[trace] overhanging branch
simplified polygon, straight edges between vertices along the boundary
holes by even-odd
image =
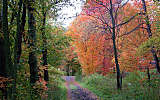
[[[140,28],[141,28],[143,27],[139,27],[145,23],[140,23],[142,24],[137,25],[135,28],[128,32],[127,32],[124,34],[118,37],[121,37],[125,35],[127,35],[135,31]]]
[[[132,20],[137,16],[140,15],[144,15],[146,13],[136,13],[136,14],[128,19],[128,20],[117,25],[114,27],[118,27],[123,25],[126,24]]]

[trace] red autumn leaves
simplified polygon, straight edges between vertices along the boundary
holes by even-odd
[[[104,6],[110,7],[110,5],[107,5],[110,0],[88,0],[88,1],[85,5],[83,10],[79,16],[73,21],[68,30],[66,34],[70,36],[73,40],[71,44],[74,48],[75,53],[76,52],[84,74],[91,74],[97,72],[99,72],[103,74],[106,74],[112,70],[115,65],[114,66],[114,61],[111,37],[110,31],[105,28],[108,27],[106,23],[110,24],[111,20],[107,13],[108,13],[108,9]],[[135,31],[127,35],[123,35],[129,30],[132,30],[134,27],[143,22],[144,22],[144,16],[139,16],[135,17],[132,21],[121,27],[120,27],[115,31],[117,31],[116,36],[116,42],[118,51],[118,55],[120,67],[121,70],[127,71],[131,71],[136,70],[142,68],[146,66],[150,66],[149,63],[152,59],[151,54],[149,53],[144,54],[146,55],[140,56],[136,55],[138,47],[144,42],[148,40],[146,30],[139,28]],[[128,18],[134,15],[138,12],[140,12],[142,6],[135,1],[135,3],[133,0],[133,3],[127,3],[123,8],[119,9],[119,11],[116,22],[118,23],[123,21],[128,20]],[[113,4],[113,8],[115,12],[118,4],[122,3],[122,0],[112,0]],[[145,27],[145,25],[141,25],[141,27]],[[137,5],[132,5],[135,4]],[[149,56],[144,56],[147,55]]]

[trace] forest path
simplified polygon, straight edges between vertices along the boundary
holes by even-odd
[[[98,100],[96,96],[91,92],[87,89],[80,86],[78,82],[75,81],[75,76],[66,76],[62,77],[66,80],[66,83],[65,83],[67,90],[67,100]]]

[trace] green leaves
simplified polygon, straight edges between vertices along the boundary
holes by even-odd
[[[160,48],[160,37],[153,37],[149,39],[148,40],[141,44],[137,50],[138,54],[141,55],[146,54],[144,53],[150,52],[151,48],[152,47],[153,47],[157,50],[159,50]]]

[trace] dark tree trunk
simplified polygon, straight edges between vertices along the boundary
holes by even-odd
[[[4,41],[2,29],[2,2],[0,2],[0,76],[6,77],[5,76],[5,72],[4,74],[5,70],[5,65],[6,67],[5,60],[6,59],[5,56],[4,43]],[[6,88],[2,87],[0,89],[2,91],[2,95],[1,99],[3,100],[4,97],[6,100],[7,100],[7,93]]]
[[[2,43],[1,47],[2,45],[2,50],[3,54],[1,54],[4,62],[2,62],[0,63],[5,65],[2,65],[2,68],[3,72],[2,72],[4,77],[11,78],[13,78],[12,74],[13,76],[14,72],[13,74],[14,71],[12,65],[11,55],[10,48],[9,34],[8,25],[8,0],[3,0],[2,20],[2,36],[3,40]],[[13,93],[12,88],[13,90],[12,86],[11,88],[8,88],[8,91],[4,90],[6,91],[5,96],[6,96],[5,98],[9,99],[12,95]]]
[[[12,92],[13,90],[14,96],[12,96],[12,100],[16,100],[17,99],[16,96],[16,82],[17,72],[17,68],[19,61],[19,55],[17,51],[19,50],[19,45],[22,45],[18,43],[20,42],[19,41],[21,38],[21,26],[20,22],[21,22],[20,18],[21,14],[22,2],[22,0],[20,0],[18,4],[18,8],[17,19],[16,17],[17,21],[17,31],[15,40],[14,55],[14,71],[13,75],[14,81],[13,82],[14,86]]]
[[[2,28],[4,39],[4,48],[5,62],[4,70],[4,74],[6,77],[10,77],[12,69],[11,65],[12,65],[11,61],[10,48],[9,36],[8,25],[8,0],[3,0],[3,7],[2,22]]]
[[[20,11],[22,10],[19,10],[17,17],[17,46],[16,55],[17,53],[16,62],[19,63],[20,61],[20,60],[22,49],[22,34],[23,34],[26,21],[26,6],[24,2],[23,5],[23,10],[21,20],[20,19]],[[22,6],[22,0],[20,0],[20,4],[18,5]],[[21,9],[21,8],[22,7],[18,8]]]
[[[35,53],[35,51],[33,51],[31,52],[30,50],[29,55],[29,59],[30,73],[30,83],[32,84],[36,83],[37,80],[38,82],[38,73],[37,60]]]
[[[147,27],[148,37],[151,38],[152,36],[151,25],[149,20],[149,16],[147,14],[147,10],[145,0],[142,0],[144,13],[145,13],[145,19]],[[153,56],[153,58],[155,62],[155,66],[157,70],[157,72],[159,72],[160,74],[160,70],[158,57],[156,51],[155,52],[154,47],[151,47],[151,52]]]
[[[4,44],[4,39],[2,29],[2,7],[1,5],[0,12],[0,74],[1,76],[5,76],[4,71],[5,73],[5,65],[6,67],[5,62],[5,57],[4,53],[5,55]],[[0,3],[2,3],[1,1]]]
[[[70,76],[70,67],[69,66],[71,65],[67,64],[66,66],[68,66],[66,68],[67,76]]]
[[[116,33],[115,28],[116,24],[115,23],[115,19],[113,13],[113,7],[112,0],[110,0],[110,5],[111,9],[110,10],[110,14],[112,22],[112,38],[113,44],[114,54],[116,67],[117,75],[117,88],[120,89],[122,88],[122,84],[121,81],[122,83],[121,79],[120,68],[119,67],[118,60],[117,51],[115,39],[115,31]]]
[[[150,72],[149,67],[147,67],[147,72],[148,80],[150,83]]]
[[[19,9],[18,7],[17,21],[17,32],[15,42],[15,64],[19,63],[19,61],[20,55],[19,55],[21,51],[19,51],[19,49],[21,46],[22,37],[21,32],[21,23],[20,25],[21,21],[20,18],[21,14],[22,2],[22,0],[20,0],[18,4]]]
[[[43,52],[43,59],[44,63],[43,61],[43,66],[44,66],[48,67],[46,66],[47,64],[47,50],[46,48]],[[44,79],[45,81],[49,81],[48,69],[47,67],[44,71]]]
[[[150,70],[148,66],[147,67],[147,72],[148,80],[149,88],[151,85],[150,81],[151,79]]]
[[[159,72],[160,74],[160,71],[159,61],[156,51],[154,49],[154,47],[152,47],[151,50],[155,63],[155,68],[156,66],[157,72]]]
[[[45,32],[46,20],[46,13],[44,7],[45,6],[44,3],[44,1],[42,7],[43,5],[43,10],[42,8],[43,12],[42,10],[43,15],[42,28],[42,32],[43,46],[43,52],[42,50],[43,56],[43,66],[47,67],[47,68],[44,69],[44,79],[45,81],[49,81],[48,69],[49,68],[45,65],[49,65],[47,63],[47,46],[46,48],[47,44],[46,36]]]
[[[21,35],[24,31],[26,20],[26,5],[24,1],[23,4],[23,9],[21,21],[22,21],[21,24]]]
[[[34,85],[39,78],[38,77],[38,68],[37,64],[36,51],[36,26],[35,26],[36,24],[34,11],[35,13],[33,4],[36,2],[33,0],[28,0],[28,26],[29,42],[29,46],[30,50],[29,55],[29,59],[28,63],[29,61],[30,71],[30,83]]]

